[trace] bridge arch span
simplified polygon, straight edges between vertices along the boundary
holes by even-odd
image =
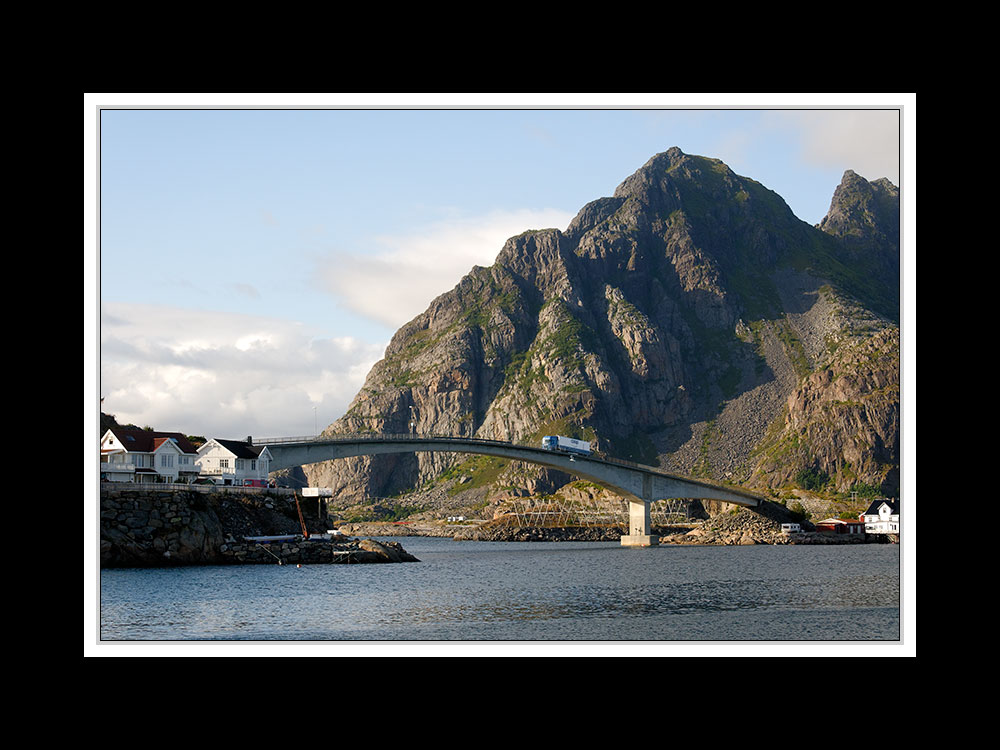
[[[719,500],[747,507],[757,507],[762,499],[744,491],[668,474],[654,468],[614,459],[569,454],[505,442],[471,438],[401,434],[364,434],[309,438],[285,438],[257,440],[254,445],[266,445],[272,457],[270,467],[273,471],[348,457],[409,452],[446,452],[480,454],[527,462],[563,472],[595,483],[627,498],[630,510],[630,534],[621,538],[624,546],[650,546],[657,543],[651,532],[650,503],[656,500],[676,498]]]

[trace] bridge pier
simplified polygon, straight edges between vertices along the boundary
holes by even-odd
[[[658,545],[659,540],[658,536],[651,534],[652,477],[648,475],[643,475],[643,499],[629,499],[629,534],[621,537],[621,546],[638,547],[648,547]]]
[[[658,536],[651,534],[650,503],[643,501],[635,501],[629,500],[629,507],[630,533],[621,537],[621,546],[638,547],[649,547],[658,545]]]

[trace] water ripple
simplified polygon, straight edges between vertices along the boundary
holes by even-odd
[[[688,547],[629,550],[614,544],[484,543],[409,538],[404,546],[423,562],[409,564],[353,566],[247,566],[101,571],[101,638],[109,640],[231,640],[236,641],[321,640],[899,640],[899,549],[884,544],[825,547]]]

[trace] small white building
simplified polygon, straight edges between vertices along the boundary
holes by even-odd
[[[193,444],[181,433],[165,432],[137,429],[115,428],[106,431],[100,441],[100,475],[102,481],[144,483],[189,483],[197,479],[199,469],[196,462],[198,453]]]
[[[331,488],[309,487],[302,487],[301,491],[302,497],[333,497],[333,491]]]
[[[212,438],[197,450],[197,463],[200,469],[200,477],[210,479],[217,484],[240,486],[266,486],[269,472],[269,463],[272,457],[266,446],[254,446],[250,442]]]
[[[899,500],[879,498],[872,502],[861,518],[864,523],[866,534],[883,534],[896,535],[900,534],[900,515]]]

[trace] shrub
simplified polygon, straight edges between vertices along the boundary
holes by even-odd
[[[819,490],[826,486],[831,479],[827,473],[812,467],[808,467],[801,470],[796,474],[795,479],[796,485],[805,490]]]

